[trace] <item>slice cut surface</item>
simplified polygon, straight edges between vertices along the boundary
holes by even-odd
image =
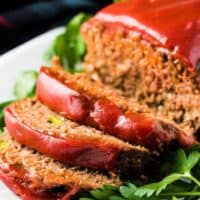
[[[96,127],[126,141],[146,147],[150,149],[157,149],[167,144],[168,145],[174,141],[178,141],[180,145],[185,147],[193,145],[196,141],[192,135],[188,135],[174,124],[165,120],[155,118],[149,114],[149,110],[139,105],[131,99],[131,100],[120,95],[118,91],[107,87],[100,83],[91,82],[85,75],[71,75],[60,68],[56,67],[48,68],[42,67],[37,83],[37,98],[43,103],[52,109],[58,112],[64,116],[73,120]]]
[[[117,172],[123,177],[123,174],[127,174],[128,170],[133,177],[140,177],[141,175],[148,174],[148,168],[151,162],[151,157],[150,153],[147,149],[129,144],[114,137],[106,134],[93,128],[73,122],[60,116],[46,106],[33,99],[26,99],[14,103],[8,107],[5,112],[5,118],[6,126],[11,136],[21,144],[23,144],[33,148],[40,152],[64,163],[72,165],[76,165],[89,168],[109,171],[110,170]],[[128,162],[123,166],[124,160]]]
[[[110,174],[110,177],[106,176],[94,171],[92,172],[86,169],[82,170],[77,167],[69,167],[62,164],[33,150],[23,146],[11,139],[8,135],[5,135],[0,137],[1,143],[6,144],[3,146],[1,146],[0,155],[0,166],[1,174],[0,179],[4,182],[13,190],[20,195],[23,200],[27,200],[31,199],[30,196],[38,200],[48,199],[55,200],[60,199],[67,200],[67,196],[68,192],[75,193],[75,187],[77,191],[80,189],[90,189],[100,187],[104,184],[118,185],[121,183],[117,176],[113,174]]]
[[[193,8],[194,5],[200,5],[200,0],[195,0],[181,1],[175,4],[176,0],[164,1],[131,0],[136,3],[126,2],[109,6],[101,11],[82,26],[82,35],[87,45],[87,55],[85,56],[84,67],[87,73],[106,84],[119,89],[127,96],[135,98],[137,102],[144,104],[150,108],[158,115],[162,115],[176,124],[189,134],[199,133],[200,127],[200,92],[199,63],[198,58],[200,54],[198,53],[199,49],[194,49],[199,45],[195,37],[198,37],[199,32],[195,21],[199,17],[198,6]],[[130,21],[122,19],[128,17],[130,20],[137,19],[138,14],[146,16],[142,20],[150,21],[151,26],[147,22],[147,29],[150,27],[154,29],[151,25],[156,26],[155,20],[149,20],[155,17],[160,21],[170,20],[170,26],[166,26],[166,23],[159,23],[163,28],[170,29],[169,33],[177,36],[177,43],[173,45],[175,48],[169,49],[160,45],[146,37],[147,35],[137,29],[139,26],[131,27],[123,26]],[[196,59],[196,65],[194,61],[192,66],[184,62],[182,58],[175,56],[181,48],[177,48],[180,44],[188,46],[184,50],[190,53],[188,58]],[[179,24],[186,34],[193,37],[185,37],[184,34],[178,35],[176,34],[183,31],[174,31],[171,25],[174,23],[175,30],[178,24],[177,20],[184,23]],[[186,6],[188,12],[185,16],[179,15]],[[109,23],[109,19],[118,20],[122,23]],[[188,23],[187,19],[191,22],[191,26],[187,27]],[[156,12],[163,16],[159,19]],[[112,8],[117,8],[113,13],[111,12]],[[125,8],[121,5],[130,5],[131,5]],[[189,42],[190,39],[196,42]],[[138,8],[140,12],[135,12]],[[99,16],[108,16],[104,18]],[[192,15],[188,14],[192,11]],[[145,6],[149,8],[144,9]]]

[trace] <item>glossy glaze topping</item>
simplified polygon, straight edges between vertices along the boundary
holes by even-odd
[[[192,70],[200,68],[199,60],[200,58],[200,0],[130,0],[120,3],[116,3],[109,6],[100,11],[94,18],[108,23],[114,25],[122,25],[126,27],[131,30],[139,32],[144,38],[153,39],[150,42],[156,41],[162,46],[168,49],[174,53],[177,57],[182,59],[188,66]]]
[[[52,137],[39,131],[34,129],[26,124],[22,122],[18,119],[14,109],[12,106],[6,108],[5,114],[5,118],[6,126],[11,136],[17,141],[21,144],[31,147],[48,156],[67,164],[69,164],[96,169],[113,169],[115,164],[116,158],[120,150],[110,145],[103,144],[99,144],[94,141],[93,143],[90,141],[84,140],[84,138],[78,139],[74,137],[69,138],[65,139],[56,137]]]
[[[37,98],[49,107],[62,115],[72,120],[80,122],[90,126],[93,126],[119,138],[134,144],[143,146],[152,149],[158,149],[164,145],[177,140],[182,146],[187,147],[195,143],[195,139],[191,136],[189,136],[181,130],[180,130],[172,124],[146,115],[146,114],[128,110],[124,111],[113,102],[99,93],[95,95],[91,95],[91,91],[85,84],[84,89],[78,81],[71,80],[69,75],[63,83],[64,78],[55,73],[55,70],[50,68],[42,67],[37,83]],[[57,71],[61,73],[64,71],[58,69]]]

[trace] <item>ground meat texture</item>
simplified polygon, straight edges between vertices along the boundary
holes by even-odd
[[[85,147],[84,144],[87,145],[88,142],[92,144],[98,144],[102,151],[106,150],[102,147],[112,148],[116,149],[116,153],[113,160],[112,168],[107,168],[102,166],[97,168],[92,167],[93,162],[98,162],[98,154],[94,154],[98,151],[92,151],[93,155],[89,155],[92,159],[91,165],[87,163],[90,161],[86,160],[82,161],[83,160],[82,155],[84,159],[87,152],[83,151],[77,151],[80,153],[78,155],[74,155],[73,159],[71,160],[70,156],[67,155],[65,160],[59,160],[59,157],[53,157],[51,153],[50,156],[47,152],[46,155],[65,163],[73,165],[78,165],[82,167],[87,167],[82,164],[86,163],[88,168],[101,170],[105,170],[109,173],[111,171],[123,177],[123,173],[126,173],[125,170],[128,169],[132,171],[133,178],[140,178],[148,175],[148,158],[151,157],[148,149],[138,146],[132,145],[119,139],[109,135],[101,131],[95,129],[69,120],[59,115],[44,105],[34,99],[24,99],[16,102],[9,106],[14,112],[18,120],[29,127],[33,130],[38,130],[40,134],[44,134],[52,137],[52,138],[61,138],[67,141],[71,138],[81,141],[80,149]],[[31,143],[27,143],[27,141],[24,143],[13,134],[10,133],[17,141],[30,147],[34,148],[38,151],[40,151],[45,154],[40,148],[36,145],[36,147]],[[122,158],[126,159],[131,161],[127,162],[125,167],[118,170],[121,162],[122,162]],[[57,124],[50,121],[52,117],[57,120],[60,120],[61,124]],[[140,165],[133,164],[136,158],[140,164]],[[105,164],[109,165],[109,161],[105,161]],[[23,137],[28,137],[26,132]],[[113,155],[108,155],[108,160],[109,158]],[[62,158],[63,158],[66,154],[64,154]],[[140,166],[142,168],[139,170]],[[66,148],[66,152],[68,151]],[[157,160],[159,159],[157,156]]]
[[[123,111],[131,111],[147,113],[151,112],[151,109],[150,109],[146,106],[138,103],[134,98],[130,98],[130,97],[127,98],[121,95],[123,94],[121,90],[114,89],[114,88],[104,84],[102,84],[102,82],[86,73],[76,73],[72,75],[64,70],[59,66],[54,66],[52,67],[41,67],[41,74],[44,70],[45,73],[54,78],[63,84],[69,85],[72,90],[77,91],[81,94],[89,95],[90,96],[97,99],[107,99],[112,102],[113,102]]]
[[[121,183],[119,179],[115,174],[111,173],[109,177],[100,173],[97,171],[90,171],[87,169],[79,169],[79,167],[71,167],[64,165],[29,148],[19,144],[13,140],[7,135],[1,136],[0,140],[6,144],[0,151],[0,167],[3,172],[14,178],[24,184],[31,190],[50,193],[62,193],[67,190],[74,187],[82,189],[92,189],[100,187],[104,184],[118,185]],[[17,172],[21,171],[21,173]]]
[[[93,141],[96,143],[107,144],[111,144],[117,147],[122,148],[126,150],[133,148],[138,150],[145,151],[145,148],[135,146],[135,147],[114,137],[104,134],[104,132],[95,129],[88,126],[82,125],[67,119],[61,116],[55,112],[51,110],[46,106],[34,99],[25,99],[27,100],[22,100],[15,103],[11,105],[17,116],[18,120],[19,120],[30,127],[41,132],[41,133],[56,137],[67,139],[71,137],[79,139],[84,139],[88,141]],[[61,121],[61,123],[57,124],[51,121],[52,117]]]
[[[92,19],[82,26],[82,33],[87,45],[87,53],[84,64],[86,71],[95,79],[99,79],[105,83],[121,90],[125,96],[133,97],[136,101],[145,105],[152,109],[156,114],[164,116],[173,121],[190,134],[194,133],[200,126],[200,79],[197,73],[189,71],[186,65],[178,59],[173,56],[173,53],[154,44],[151,44],[143,40],[141,36],[137,33],[133,31],[128,31],[122,27],[116,27],[108,26],[103,22]]]
[[[37,99],[66,118],[103,130],[109,134],[134,144],[143,146],[150,149],[157,149],[164,144],[169,143],[174,140],[178,140],[181,146],[187,147],[192,145],[195,143],[195,139],[191,136],[189,136],[182,130],[169,121],[163,120],[159,117],[156,117],[152,112],[147,114],[147,109],[142,111],[141,107],[145,107],[129,98],[126,98],[119,94],[118,90],[117,90],[91,80],[86,74],[77,75],[72,75],[66,72],[62,69],[58,67],[41,67],[37,83]]]

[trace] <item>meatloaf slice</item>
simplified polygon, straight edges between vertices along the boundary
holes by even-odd
[[[140,178],[143,174],[147,176],[151,170],[149,168],[157,158],[152,155],[146,148],[131,145],[105,133],[96,129],[73,122],[64,118],[52,111],[48,107],[33,99],[26,99],[14,103],[8,107],[5,112],[5,116],[6,126],[11,136],[20,143],[33,148],[42,153],[67,164],[108,171],[114,171],[120,174],[121,178],[126,178],[127,172],[134,177]],[[125,160],[127,161],[125,166],[122,166]]]
[[[133,0],[111,5],[101,11],[94,17],[82,26],[82,34],[87,45],[87,52],[84,65],[87,72],[91,74],[94,79],[98,79],[109,85],[113,86],[120,89],[124,95],[133,97],[140,103],[144,103],[156,113],[161,114],[176,123],[187,132],[191,134],[199,132],[200,124],[200,86],[199,67],[200,55],[199,48],[200,44],[199,33],[199,11],[200,3],[198,0],[178,1],[159,1]],[[164,37],[160,42],[157,37]],[[168,43],[173,43],[170,48]],[[187,8],[187,12],[183,11]]]
[[[21,197],[23,200],[27,200],[26,196],[31,194],[33,198],[28,198],[31,199],[44,200],[48,199],[53,200],[69,200],[66,197],[67,193],[73,189],[77,191],[87,189],[93,189],[101,186],[105,184],[118,185],[121,183],[118,177],[112,173],[107,176],[95,171],[91,171],[86,169],[79,169],[79,167],[70,167],[62,164],[46,156],[39,153],[34,150],[24,146],[11,139],[8,135],[6,130],[6,134],[0,137],[0,168],[1,180],[8,184],[11,189],[18,193],[22,195]],[[23,193],[19,188],[23,188]],[[10,185],[9,183],[14,183]]]
[[[169,145],[174,142],[178,141],[180,145],[187,147],[195,143],[195,140],[192,135],[188,135],[182,130],[172,123],[161,118],[152,115],[149,110],[137,103],[131,99],[121,96],[118,91],[106,86],[99,82],[91,81],[86,74],[78,74],[72,75],[66,72],[62,69],[58,67],[46,68],[48,67],[42,67],[37,82],[37,98],[49,107],[64,116],[72,120],[92,126],[105,131],[108,133],[131,143],[143,146],[152,149],[158,150],[163,149],[165,145]]]

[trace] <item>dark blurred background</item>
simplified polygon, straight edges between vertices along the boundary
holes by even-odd
[[[85,12],[93,14],[103,7],[107,5],[113,1],[111,0],[50,0],[4,0],[0,2],[0,54],[1,54],[30,39],[42,33],[58,26],[65,25],[70,18],[77,13],[81,12]]]

